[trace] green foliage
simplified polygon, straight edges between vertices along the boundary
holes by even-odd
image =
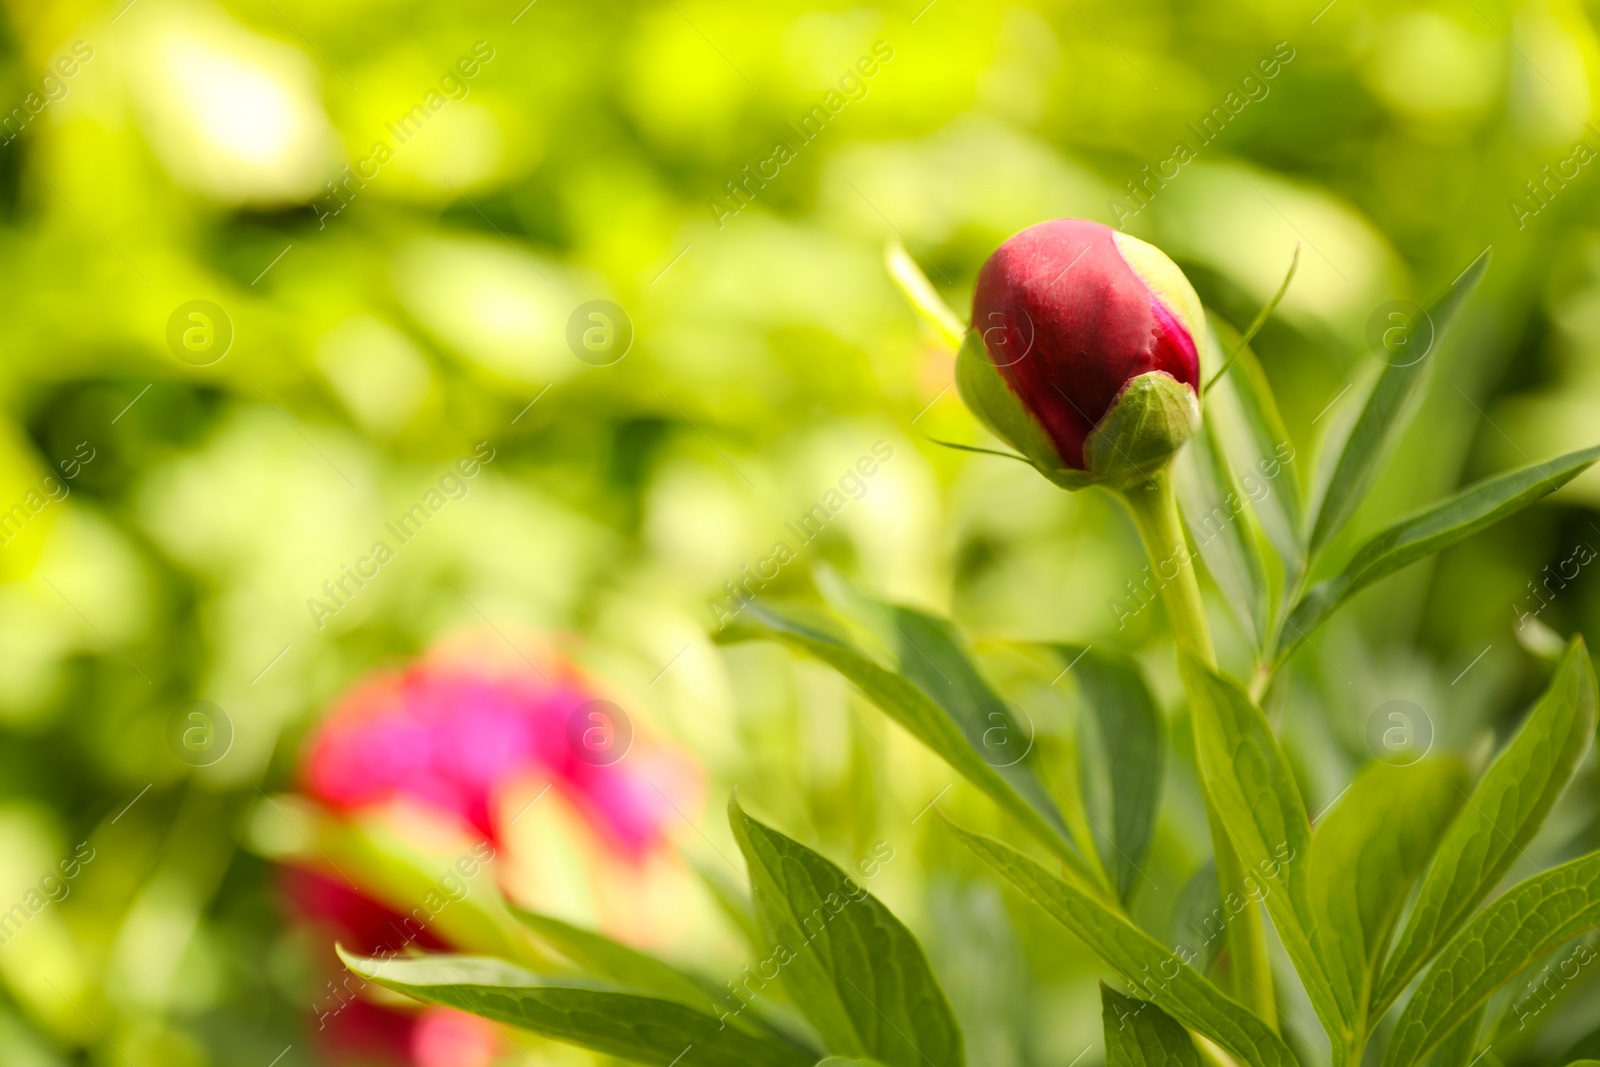
[[[1367,586],[1417,560],[1430,556],[1512,515],[1557,490],[1594,464],[1600,456],[1600,445],[1481,481],[1452,497],[1391,525],[1365,543],[1338,575],[1315,586],[1292,610],[1280,648],[1280,657],[1286,655],[1350,597]]]
[[[815,1055],[723,1025],[715,1015],[692,1009],[674,1001],[644,995],[624,987],[592,982],[563,982],[546,978],[494,959],[448,956],[383,960],[340,954],[356,975],[425,1002],[444,1005],[600,1052],[659,1067],[666,1067],[692,1047],[697,1061],[713,1067],[808,1067],[816,1061]]]
[[[710,1004],[721,1012],[736,1013],[741,1005],[728,994],[707,980],[690,974],[610,938],[548,916],[514,908],[512,913],[541,939],[587,974],[700,1009]],[[750,1025],[751,1020],[740,1013],[733,1021],[739,1025]]]
[[[1449,289],[1426,310],[1431,326],[1432,348],[1415,359],[1397,360],[1386,364],[1343,444],[1328,480],[1321,493],[1311,531],[1309,549],[1314,555],[1346,523],[1363,499],[1403,425],[1419,383],[1438,361],[1437,353],[1462,306],[1480,282],[1490,263],[1487,249],[1451,285]]]
[[[1097,834],[1103,866],[1111,872],[1120,897],[1126,901],[1137,883],[1140,866],[1153,840],[1166,761],[1166,729],[1162,714],[1138,665],[1126,656],[1088,646],[1066,644],[1050,646],[1076,683],[1088,714],[1078,747],[1081,780],[1103,775],[1107,782],[1110,807],[1109,831]]]
[[[1259,648],[1269,634],[1271,602],[1270,581],[1256,534],[1254,514],[1243,508],[1247,495],[1232,469],[1220,439],[1220,431],[1213,423],[1204,424],[1194,444],[1180,463],[1179,493],[1191,538],[1251,645]]]
[[[1199,1013],[1240,1011],[1239,969],[1211,933],[1226,912],[1202,805],[1215,794],[1248,845],[1331,804],[1309,832],[1309,896],[1271,900],[1322,1001],[1354,998],[1337,1027],[1376,1065],[1414,1003],[1429,1042],[1466,1006],[1429,967],[1530,873],[1598,847],[1589,677],[1580,644],[1525,724],[1518,717],[1551,666],[1538,656],[1600,622],[1595,574],[1543,584],[1542,566],[1595,539],[1594,354],[1600,351],[1600,201],[1571,156],[1584,103],[1600,95],[1594,5],[1392,3],[956,5],[397,3],[10,3],[0,28],[0,200],[8,310],[0,377],[0,919],[0,1065],[313,1066],[354,1058],[319,1048],[326,983],[343,981],[328,934],[286,901],[281,867],[304,868],[401,914],[440,892],[436,835],[298,804],[307,731],[370,671],[399,671],[441,644],[469,665],[518,664],[550,639],[634,719],[639,744],[615,773],[644,773],[682,808],[663,812],[672,846],[714,869],[704,886],[668,851],[622,865],[558,789],[521,819],[497,862],[427,924],[454,951],[516,964],[505,1062],[648,1062],[709,1063],[816,1062],[820,1037],[761,995],[735,1015],[724,980],[767,954],[730,838],[654,771],[668,748],[715,813],[730,791],[828,856],[886,838],[907,855],[885,890],[934,963],[974,1064],[1063,1067],[1089,1042],[1093,981],[1128,977],[1083,948],[918,810],[955,774],[977,786],[939,803],[1032,850],[1074,893],[1076,920],[1195,946]],[[1197,710],[1170,667],[1170,635],[1112,497],[1067,492],[980,452],[991,438],[956,398],[981,366],[954,367],[978,265],[1009,233],[1055,214],[1110,220],[1170,251],[1211,307],[1217,340],[1183,502],[1227,691]],[[1576,983],[1522,1032],[1492,996],[1434,1048],[1432,1066],[1546,1067],[1600,1055],[1600,1038],[1551,1054],[1594,1024],[1596,987]],[[394,520],[481,440],[499,451],[481,477],[331,617],[307,611]],[[1397,694],[1429,705],[1437,757],[1405,770],[1363,766],[1362,713]],[[1384,369],[1360,342],[1380,302],[1441,290],[1423,363]],[[804,545],[784,527],[879,436],[897,458]],[[167,746],[167,716],[202,697],[234,716],[233,751],[201,768]],[[569,344],[574,309],[603,297],[631,318],[627,358],[599,367]],[[232,349],[207,366],[171,343],[175,310],[199,298],[231,317]],[[816,626],[794,609],[825,562],[884,599]],[[1297,973],[1283,967],[1261,1027],[1322,1062]],[[704,604],[747,580],[735,627],[782,643],[713,649]],[[1059,681],[1005,659],[1022,640],[1089,654]],[[481,40],[492,61],[429,116],[423,98]],[[1492,975],[1465,952],[1451,967],[1465,997],[1541,941],[1525,929]],[[1202,772],[1188,734],[1196,715],[1239,754]],[[1506,606],[1529,578],[1550,608],[1513,635]],[[837,80],[881,38],[896,56],[852,92]],[[1229,126],[1179,161],[1172,145],[1216,116]],[[850,102],[802,145],[790,128],[842,97]],[[757,564],[779,536],[796,549],[777,575]],[[56,878],[79,841],[99,851],[75,878]],[[551,1054],[539,1033],[615,1043]],[[374,178],[364,161],[379,137],[396,150]],[[402,146],[390,129],[405,115],[428,122]],[[394,975],[440,978],[427,964],[389,960]],[[1010,764],[1005,748],[1037,732],[1040,749]],[[796,149],[776,176],[767,161],[779,139]],[[1105,611],[1133,583],[1141,611]],[[501,893],[549,913],[513,919]],[[1002,381],[965,392],[999,407]],[[1490,734],[1509,745],[1477,775]],[[1272,295],[1297,244],[1294,285]],[[962,987],[1011,1000],[999,1013]]]
[[[731,641],[769,636],[818,658],[844,675],[873,703],[1051,847],[1089,885],[1100,880],[1073,846],[1064,821],[1035,775],[1031,761],[985,743],[987,738],[1001,738],[1001,745],[1014,747],[1023,732],[960,651],[947,627],[910,609],[880,607],[886,618],[891,610],[916,631],[916,638],[903,637],[895,668],[885,667],[854,643],[837,620],[798,605],[752,603],[720,639]]]
[[[1290,1067],[1297,1063],[1292,1053],[1273,1030],[1188,965],[1184,949],[1168,950],[1121,915],[1011,847],[992,838],[951,827],[956,836],[998,874],[1088,946],[1111,971],[1184,1026],[1202,1034],[1251,1067]]]
[[[1455,935],[1441,950],[1399,1018],[1384,1054],[1383,1067],[1408,1067],[1440,1045],[1461,1022],[1482,1007],[1496,990],[1546,953],[1600,923],[1600,852],[1542,871],[1505,892]]]
[[[1186,1031],[1152,1003],[1116,993],[1102,982],[1100,987],[1107,1067],[1199,1067],[1200,1061],[1190,1037]]]
[[[1376,975],[1405,902],[1450,820],[1465,798],[1466,773],[1457,760],[1443,757],[1400,767],[1381,762],[1368,764],[1316,826],[1309,857],[1310,906],[1313,925],[1323,936],[1330,970],[1343,972],[1338,983],[1353,993],[1352,1039],[1363,1039],[1370,1021],[1364,1015]]]
[[[1327,940],[1334,932],[1319,927],[1312,903],[1311,831],[1298,786],[1267,719],[1238,684],[1190,658],[1182,664],[1191,683],[1200,770],[1245,871],[1244,889],[1267,909],[1326,1029],[1337,1038],[1336,1049],[1346,1049],[1353,1040],[1357,1014],[1355,992],[1330,965]]]
[[[1216,968],[1210,946],[1228,923],[1260,924],[1251,909],[1263,907],[1329,1040],[1335,1067],[1356,1067],[1381,1035],[1383,1067],[1463,1067],[1472,1059],[1490,997],[1529,965],[1600,921],[1600,852],[1542,871],[1483,906],[1577,773],[1596,726],[1596,682],[1582,638],[1573,638],[1547,690],[1469,795],[1464,763],[1451,755],[1362,767],[1312,828],[1293,759],[1251,690],[1214,665],[1197,595],[1167,589],[1191,580],[1186,559],[1162,586],[1179,642],[1198,777],[1218,855],[1201,863],[1175,901],[1172,950],[1150,935],[1127,909],[1157,837],[1168,747],[1164,714],[1135,659],[1082,641],[1044,645],[1061,669],[1047,687],[1071,673],[1083,706],[1075,744],[1089,827],[1078,844],[1052,797],[1033,728],[976,665],[954,623],[928,612],[870,598],[834,569],[818,569],[818,585],[834,610],[744,595],[718,641],[772,640],[821,661],[1030,832],[1063,866],[1059,875],[1005,842],[949,824],[951,833],[1001,880],[1067,930],[1137,996],[1101,987],[1107,1067],[1196,1067],[1219,1048],[1245,1067],[1300,1067],[1282,1036],[1265,946],[1229,934],[1230,956]],[[742,998],[779,986],[836,1065],[960,1067],[969,1056],[957,1015],[916,936],[859,882],[817,852],[751,818],[732,800],[729,819],[750,876],[750,903],[712,876],[713,896],[749,937],[758,976],[731,998],[705,980],[620,943],[545,915],[516,915],[586,978],[562,980],[481,960],[347,961],[360,973],[423,1000],[456,1005],[557,1039],[653,1063],[691,1047],[756,1063],[815,1062],[820,1053]],[[1568,483],[1600,458],[1599,447],[1487,479],[1388,527],[1361,546],[1339,572],[1304,591],[1320,554],[1365,500],[1425,377],[1422,361],[1385,368],[1337,449],[1313,521],[1307,520],[1283,421],[1259,360],[1224,323],[1235,353],[1212,403],[1239,416],[1232,427],[1205,426],[1183,480],[1189,529],[1252,650],[1254,692],[1262,692],[1301,641],[1361,589],[1517,513]],[[890,252],[890,270],[946,342],[955,331],[935,291],[904,253]],[[1435,347],[1488,265],[1481,255],[1431,310]],[[1242,492],[1240,462],[1279,484],[1262,496]],[[1166,480],[1152,481],[1144,506],[1171,509]],[[1422,978],[1388,1031],[1379,1023],[1420,973]]]
[[[729,818],[749,869],[753,895],[763,938],[773,949],[758,971],[770,964],[778,969],[785,988],[831,1052],[847,1055],[868,1055],[891,1067],[913,1067],[921,1062],[938,1067],[960,1067],[966,1062],[960,1032],[948,1003],[916,938],[857,880],[821,856],[744,814],[735,800],[730,802]]]
[[[1462,925],[1524,851],[1569,782],[1581,758],[1589,750],[1596,727],[1596,678],[1584,643],[1580,637],[1570,645],[1557,668],[1554,680],[1524,721],[1516,736],[1481,778],[1445,834],[1425,874],[1405,926],[1385,966],[1373,998],[1375,1015],[1388,1007],[1421,968]]]

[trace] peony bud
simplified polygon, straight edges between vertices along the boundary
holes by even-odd
[[[1199,298],[1177,266],[1156,247],[1093,221],[1061,218],[1033,226],[1007,240],[982,267],[974,295],[972,321],[958,360],[957,381],[962,398],[981,420],[1055,482],[1071,489],[1100,482],[1129,484],[1147,479],[1165,466],[1200,425],[1198,344],[1203,343],[1204,316]]]

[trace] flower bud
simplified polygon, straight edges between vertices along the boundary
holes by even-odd
[[[1091,220],[1062,219],[1038,224],[1010,238],[984,263],[975,290],[971,326],[958,359],[957,384],[963,399],[983,423],[1057,483],[1072,489],[1100,482],[1128,484],[1147,479],[1165,466],[1200,425],[1198,344],[1203,343],[1204,317],[1199,298],[1177,266],[1156,247]]]

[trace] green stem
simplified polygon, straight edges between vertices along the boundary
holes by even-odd
[[[1164,469],[1146,482],[1122,490],[1135,519],[1156,576],[1178,646],[1212,668],[1217,664],[1190,551],[1180,518],[1170,471]],[[1227,940],[1236,998],[1276,1030],[1277,1017],[1271,971],[1260,905],[1252,902],[1244,884],[1244,872],[1202,777],[1202,789],[1214,851],[1220,899],[1225,902],[1232,898],[1245,903],[1241,911],[1227,922]],[[1191,717],[1197,731],[1199,719]]]

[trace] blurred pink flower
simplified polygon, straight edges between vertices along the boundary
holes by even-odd
[[[410,1052],[418,1067],[487,1067],[494,1062],[500,1043],[497,1033],[488,1022],[476,1016],[452,1009],[435,1007],[427,1009],[418,1017],[410,1035]]]
[[[314,731],[303,754],[302,775],[308,791],[328,806],[345,812],[402,800],[455,818],[499,845],[504,829],[497,823],[507,791],[557,790],[581,813],[598,838],[625,862],[640,862],[663,843],[672,805],[654,784],[680,799],[695,790],[698,775],[690,761],[674,751],[642,744],[635,750],[633,725],[623,708],[597,697],[597,690],[566,664],[548,670],[549,681],[532,669],[496,667],[469,641],[462,656],[440,651],[402,671],[375,673],[346,694]],[[352,1054],[419,1067],[477,1067],[493,1062],[498,1035],[484,1020],[442,1008],[410,1013],[340,996],[319,1005],[318,1043],[329,1062],[343,1062]],[[411,948],[405,918],[355,889],[316,872],[288,870],[281,893],[296,921],[320,928],[325,937],[367,954]],[[414,945],[434,951],[451,948],[426,928]]]
[[[424,662],[400,674],[377,674],[348,694],[317,730],[307,750],[303,773],[310,792],[332,806],[346,810],[404,798],[459,818],[493,841],[501,840],[495,817],[497,799],[508,786],[543,781],[564,792],[615,849],[636,859],[662,841],[670,806],[642,775],[641,760],[624,759],[633,731],[624,710],[598,697],[571,669],[560,671],[549,683],[536,675],[480,671],[458,664]]]

